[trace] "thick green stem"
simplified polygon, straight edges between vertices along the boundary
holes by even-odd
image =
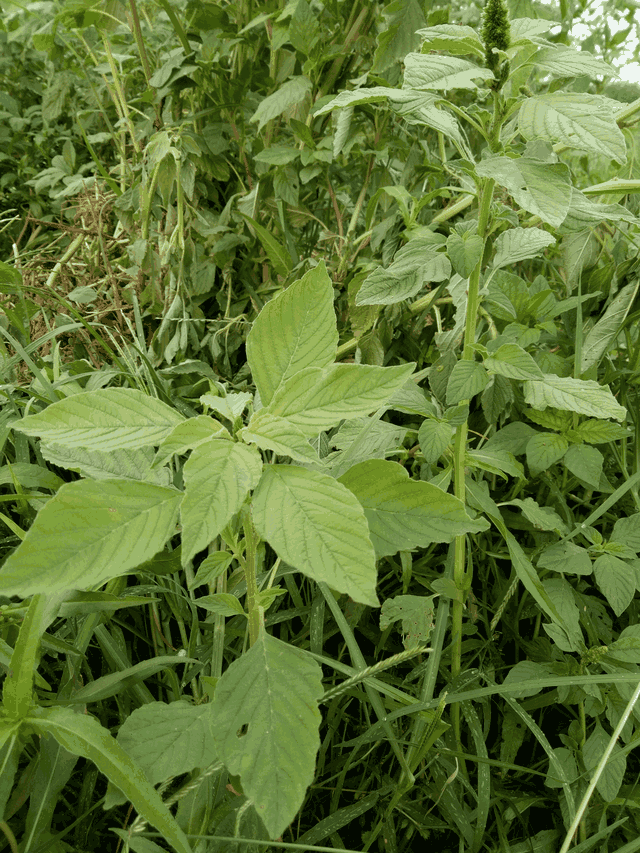
[[[466,538],[463,534],[455,539],[454,582],[458,595],[453,601],[452,614],[452,650],[451,673],[453,679],[460,673],[461,667],[462,625],[463,619],[464,601],[471,582],[470,571],[468,577],[466,570]],[[469,280],[466,320],[462,360],[474,360],[475,353],[472,347],[475,341],[477,319],[479,304],[480,277],[482,268],[482,255]],[[466,502],[465,461],[468,427],[466,420],[457,427],[454,449],[454,494],[464,503]],[[485,241],[493,196],[494,182],[491,178],[483,182],[479,194],[479,212],[478,233]],[[454,704],[452,708],[452,719],[458,751],[462,752],[460,732],[460,705]]]
[[[248,506],[244,511],[243,520],[243,526],[245,541],[245,553],[243,566],[247,588],[246,604],[248,613],[249,625],[249,642],[252,647],[257,640],[263,625],[264,615],[264,609],[258,605],[258,592],[256,572],[256,558],[258,541],[253,524]]]

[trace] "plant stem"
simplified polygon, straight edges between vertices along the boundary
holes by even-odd
[[[246,507],[243,514],[243,526],[245,541],[245,554],[243,566],[247,588],[247,605],[249,624],[249,638],[250,646],[254,645],[259,636],[264,620],[264,609],[257,604],[258,589],[256,575],[256,566],[257,538],[248,507]]]

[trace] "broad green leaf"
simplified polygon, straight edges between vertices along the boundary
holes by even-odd
[[[152,702],[134,709],[121,725],[117,735],[117,742],[127,754],[143,772],[151,785],[156,785],[170,778],[212,764],[217,757],[213,734],[214,722],[210,704],[194,705],[181,699],[167,704],[163,702]],[[120,792],[110,784],[107,791],[106,808],[121,804],[125,801]]]
[[[293,147],[282,145],[273,145],[264,149],[253,157],[256,161],[266,163],[272,165],[285,165],[294,161],[300,156],[300,151]]]
[[[185,453],[214,438],[231,439],[230,433],[220,422],[206,415],[199,415],[177,425],[161,443],[152,462],[154,467],[165,464],[174,455]]]
[[[404,384],[404,386],[394,393],[388,402],[389,409],[402,412],[406,414],[419,415],[424,417],[435,416],[437,412],[435,405],[426,396],[424,391],[411,379]]]
[[[245,611],[237,597],[229,593],[217,593],[198,598],[197,601],[198,606],[218,615],[226,617],[231,617],[239,615],[246,615]]]
[[[271,465],[265,468],[252,500],[252,516],[258,534],[271,545],[280,558],[312,579],[325,582],[338,591],[346,593],[358,602],[372,606],[379,606],[375,590],[377,576],[374,551],[364,510],[354,495],[343,485],[327,475],[295,466]]]
[[[188,840],[156,790],[147,779],[142,771],[106,729],[102,727],[95,717],[76,713],[69,709],[60,707],[38,708],[33,708],[26,722],[38,732],[48,733],[70,753],[81,756],[94,763],[100,772],[107,776],[110,782],[118,787],[140,815],[159,831],[178,853],[192,853]]]
[[[564,457],[564,463],[570,472],[593,488],[598,490],[602,472],[604,459],[602,455],[596,448],[583,445],[571,445],[568,449]]]
[[[555,238],[547,232],[537,228],[527,228],[516,227],[507,230],[498,235],[494,243],[495,253],[492,264],[495,269],[509,266],[523,260],[535,257],[540,254],[547,247],[556,243]]]
[[[508,189],[516,202],[524,209],[538,216],[545,222],[555,227],[559,226],[566,217],[570,205],[572,189],[569,168],[563,163],[550,164],[523,157],[512,159],[505,156],[493,156],[480,161],[475,167],[477,176],[492,178]]]
[[[515,499],[498,505],[514,505],[520,507],[524,515],[533,525],[537,530],[553,531],[557,531],[564,535],[568,532],[565,524],[556,511],[549,507],[542,507],[533,498]]]
[[[257,486],[262,470],[262,460],[257,450],[238,443],[213,439],[194,449],[184,466],[185,493],[181,505],[182,537],[182,562],[183,568],[196,553],[207,547],[220,533],[242,506],[249,491]]]
[[[559,77],[572,77],[585,75],[590,77],[601,76],[618,76],[617,72],[606,62],[583,50],[578,51],[563,45],[559,45],[551,47],[546,47],[536,52],[532,60],[527,63]]]
[[[293,263],[289,253],[285,247],[274,237],[272,233],[246,214],[242,214],[247,221],[255,231],[258,238],[264,249],[267,256],[275,271],[281,276],[286,277],[292,268]]]
[[[593,201],[587,197],[588,190],[580,191],[573,187],[570,209],[560,228],[560,234],[569,231],[582,231],[588,227],[606,221],[615,221],[636,219],[630,210],[618,204],[604,204]]]
[[[636,582],[635,571],[629,563],[618,558],[611,554],[605,553],[598,557],[593,564],[593,569],[596,582],[600,590],[611,606],[617,616],[621,615],[632,601],[636,590]]]
[[[378,87],[368,88],[364,87],[356,90],[347,90],[340,92],[337,96],[314,112],[314,116],[321,116],[335,109],[371,103],[380,103],[397,94],[398,90],[393,88],[385,87]]]
[[[525,413],[528,419],[547,429],[565,432],[569,430],[572,422],[572,415],[567,411],[550,410],[538,411],[534,409],[528,409]]]
[[[630,432],[622,426],[605,421],[601,421],[594,419],[590,419],[579,424],[575,431],[581,440],[591,444],[607,443],[628,436]]]
[[[596,785],[598,792],[605,803],[612,803],[618,795],[626,772],[627,764],[627,759],[620,746],[616,743],[604,766],[603,771],[599,777]],[[596,726],[582,747],[582,755],[587,772],[592,779],[596,770],[612,738],[605,731],[597,719]]]
[[[542,138],[554,143],[560,143],[572,149],[598,154],[615,160],[622,165],[626,162],[626,147],[624,137],[616,122],[611,103],[607,99],[597,95],[569,92],[552,92],[528,98],[521,107],[518,120],[520,133],[527,139]]]
[[[519,682],[533,682],[532,686],[524,688],[520,691],[510,690],[509,695],[515,699],[524,699],[538,694],[542,688],[535,685],[536,680],[541,679],[548,678],[553,672],[549,667],[537,662],[527,660],[523,660],[511,667],[503,682],[504,685],[510,686]]]
[[[335,360],[338,337],[335,312],[333,306],[333,289],[323,260],[318,265],[268,303],[261,311],[247,337],[246,345],[248,361],[263,407],[270,403],[277,388],[296,373],[308,367],[325,368]]]
[[[384,26],[379,28],[376,38],[377,45],[372,66],[370,72],[375,77],[403,60],[407,53],[418,48],[421,41],[416,31],[425,25],[426,21],[422,5],[418,0],[404,0],[401,4],[395,3],[388,4],[384,9]],[[382,73],[383,77],[389,76]]]
[[[554,624],[544,624],[544,628],[561,647],[564,651],[577,651],[584,645],[584,639],[580,625],[580,616],[578,607],[574,598],[574,592],[572,587],[564,577],[551,577],[543,580],[542,585],[560,614],[562,619],[563,630],[567,635],[569,642],[565,645],[564,636],[559,637],[557,632],[558,626]]]
[[[368,415],[387,402],[394,392],[401,388],[414,371],[415,362],[402,365],[385,367],[350,364],[336,364],[324,369],[310,367],[300,371],[285,381],[275,394],[268,407],[269,413],[285,418],[297,427],[308,437],[313,437],[321,431],[331,429],[342,420]]]
[[[173,664],[197,663],[196,659],[173,655],[169,656],[161,656],[140,662],[126,669],[110,673],[86,684],[73,694],[70,700],[73,704],[88,704],[92,702],[97,702],[130,688],[133,685],[141,682],[154,675],[158,672]]]
[[[502,344],[494,353],[484,359],[484,365],[488,370],[513,379],[522,379],[542,378],[542,372],[530,354],[521,347],[513,343]]]
[[[409,88],[392,90],[393,94],[389,95],[389,105],[397,114],[406,120],[408,124],[432,128],[455,140],[463,151],[468,150],[457,120],[448,110],[438,108],[443,105],[441,97],[430,92]]]
[[[230,665],[218,682],[211,710],[215,742],[218,754],[230,773],[240,776],[244,792],[253,803],[271,838],[277,838],[289,825],[302,805],[306,791],[314,777],[316,755],[320,745],[319,728],[321,718],[317,704],[323,693],[321,668],[305,653],[263,632],[253,646]],[[237,735],[244,726],[248,727],[244,735]]]
[[[274,415],[265,409],[261,410],[253,415],[247,426],[239,431],[238,437],[248,443],[254,443],[263,450],[271,450],[280,456],[286,456],[297,462],[318,462],[318,454],[311,446],[305,434],[296,426],[287,419]]]
[[[81,474],[85,477],[95,480],[114,479],[124,479],[143,480],[165,486],[170,485],[171,479],[169,469],[159,467],[151,469],[154,459],[153,447],[128,448],[106,451],[42,442],[40,448],[44,458],[53,464]]]
[[[613,346],[631,309],[640,288],[640,278],[636,278],[633,282],[626,285],[618,292],[603,314],[589,331],[582,345],[582,353],[580,367],[582,373],[597,365],[609,349]]]
[[[543,380],[529,380],[524,382],[524,390],[525,402],[534,409],[543,410],[550,406],[562,410],[571,411],[601,419],[611,418],[620,421],[624,420],[627,410],[618,404],[608,386],[603,386],[592,380],[582,380],[569,377],[559,377],[553,374],[544,374]]]
[[[383,602],[380,614],[380,628],[382,632],[396,621],[401,621],[404,647],[408,649],[415,648],[428,642],[434,623],[434,602],[435,596],[398,595]]]
[[[623,516],[617,519],[614,526],[610,541],[620,543],[629,547],[636,552],[640,552],[640,513],[636,513],[630,516]]]
[[[39,436],[45,441],[73,447],[79,446],[104,452],[126,448],[137,448],[160,443],[183,418],[178,412],[159,400],[134,389],[111,388],[77,394],[50,405],[40,413],[27,416],[10,424],[15,429],[28,435]]]
[[[98,482],[82,480],[65,484],[42,508],[22,541],[0,569],[0,587],[5,596],[19,595],[23,597],[46,590],[48,594],[67,589],[89,589],[130,571],[162,550],[169,538],[174,535],[182,493],[174,489],[129,480],[105,480]]]
[[[640,192],[640,180],[636,179],[622,179],[615,177],[608,181],[585,188],[581,191],[587,195],[591,195],[612,194],[622,196],[631,193]],[[619,205],[610,205],[617,209]]]
[[[277,117],[290,107],[300,103],[310,92],[312,88],[312,83],[306,76],[295,76],[289,78],[277,91],[263,99],[249,121],[258,123],[258,133],[271,120]]]
[[[452,440],[453,430],[452,426],[447,422],[429,419],[422,421],[418,434],[418,440],[423,455],[427,464],[432,464],[438,461],[438,460],[449,446]]]
[[[440,91],[454,89],[468,89],[477,90],[478,86],[474,81],[479,79],[484,80],[492,79],[493,75],[491,71],[467,60],[451,56],[410,53],[404,59],[405,67],[403,88],[428,89]]]
[[[485,368],[478,362],[467,360],[460,360],[455,365],[449,377],[446,394],[446,401],[449,406],[455,405],[463,400],[467,401],[472,399],[477,394],[483,391],[489,382],[489,377]]]
[[[222,574],[229,566],[233,559],[233,555],[226,551],[214,551],[207,556],[199,566],[195,577],[188,582],[188,589],[190,590],[202,585],[212,584],[218,576]]]
[[[549,29],[555,25],[553,21],[541,19],[534,19],[526,17],[514,18],[510,21],[511,47],[531,43],[533,39],[549,31]],[[533,42],[537,45],[538,41]]]
[[[481,406],[486,419],[489,424],[495,424],[500,416],[505,412],[514,399],[514,395],[511,380],[498,374],[492,374],[489,381],[481,396]]]
[[[47,607],[47,596],[43,594],[36,594],[32,598],[19,630],[18,637],[11,658],[8,671],[3,684],[3,706],[10,718],[15,719],[26,717],[33,703],[34,668],[37,664],[40,641],[44,629],[43,620]]]
[[[593,571],[593,565],[588,551],[572,542],[566,541],[546,547],[538,559],[538,567],[558,572],[580,575],[590,575]]]
[[[523,466],[510,452],[493,450],[482,447],[481,449],[468,451],[465,455],[465,464],[473,468],[479,468],[502,476],[508,474],[519,479],[526,479]]]
[[[458,55],[473,54],[484,59],[485,52],[484,47],[476,30],[468,26],[453,24],[441,24],[436,26],[418,30],[417,34],[422,38],[422,48],[427,47],[431,50],[442,50],[452,55]]]
[[[529,440],[536,432],[532,427],[525,423],[519,422],[515,422],[506,425],[491,436],[484,446],[484,450],[500,451],[504,450],[510,452],[516,456],[526,453],[526,446]]]
[[[253,399],[253,395],[248,392],[227,393],[225,397],[212,394],[205,394],[200,396],[200,402],[215,412],[233,423],[240,419],[247,406]]]
[[[0,261],[0,292],[7,294],[16,294],[22,283],[22,275],[20,271],[14,267]]]
[[[576,762],[573,751],[564,747],[558,747],[552,750],[556,763],[560,763],[562,767],[564,777],[570,784],[576,782],[580,775]],[[559,788],[563,786],[562,780],[558,779],[558,769],[554,766],[550,758],[549,770],[544,782],[547,787],[554,788]]]
[[[534,476],[546,470],[561,459],[568,449],[568,442],[565,437],[554,433],[537,433],[528,441],[526,450],[527,462],[532,475]]]
[[[462,235],[452,231],[447,240],[447,252],[455,271],[463,278],[467,279],[480,261],[484,250],[484,240],[477,234],[470,232],[466,232]]]
[[[356,306],[369,305],[393,304],[412,297],[420,291],[425,283],[432,281],[443,281],[451,275],[451,265],[446,255],[428,238],[416,237],[396,252],[393,262],[386,268],[380,267],[365,279],[356,296]]]
[[[368,460],[354,466],[340,478],[339,482],[352,492],[363,507],[368,523],[371,538],[378,558],[417,547],[424,547],[433,542],[451,542],[456,536],[468,533],[478,533],[487,529],[487,522],[481,518],[473,520],[467,514],[463,503],[452,495],[444,493],[432,484],[410,479],[407,471],[397,463],[385,460]]]

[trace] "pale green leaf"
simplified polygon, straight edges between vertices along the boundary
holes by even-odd
[[[311,92],[312,84],[308,78],[303,76],[295,76],[288,79],[277,91],[263,99],[249,121],[258,123],[258,133],[271,120],[279,116],[289,108],[298,104]]]
[[[178,412],[159,400],[135,389],[111,388],[79,393],[52,404],[38,414],[30,415],[9,424],[15,429],[28,435],[39,436],[45,441],[73,447],[80,446],[105,452],[125,448],[137,448],[160,443],[184,418]]]
[[[553,433],[538,433],[529,440],[526,450],[527,462],[532,475],[534,476],[546,470],[561,459],[567,451],[568,445],[567,439],[563,436]]]
[[[48,606],[46,595],[39,593],[32,597],[19,629],[18,637],[12,653],[8,671],[3,684],[3,707],[10,718],[15,719],[26,717],[33,703],[34,668],[37,664],[41,637],[46,627],[44,620]]]
[[[88,682],[74,693],[71,701],[75,704],[87,704],[100,701],[132,687],[173,664],[197,663],[197,659],[174,655],[167,655],[144,660],[123,670],[118,670]]]
[[[617,616],[621,615],[632,601],[636,590],[636,582],[635,571],[629,563],[610,554],[605,553],[598,557],[593,564],[593,570],[598,587],[609,603]]]
[[[196,553],[207,547],[220,533],[242,506],[249,491],[257,486],[262,470],[262,460],[257,450],[238,443],[214,439],[195,448],[184,466],[185,493],[181,506],[182,534],[182,566],[186,565]]]
[[[268,406],[278,386],[303,369],[311,367],[325,368],[335,360],[338,337],[335,312],[333,306],[333,289],[323,260],[317,266],[264,306],[253,325],[246,342],[247,358],[263,405]]]
[[[476,30],[472,27],[455,24],[439,24],[439,25],[418,30],[417,34],[422,38],[422,48],[427,47],[431,50],[443,50],[452,55],[458,55],[473,54],[484,59],[485,52],[484,47]]]
[[[564,457],[564,463],[570,472],[593,488],[598,490],[602,472],[604,459],[602,455],[596,448],[583,445],[571,445],[568,449]]]
[[[271,838],[278,838],[292,821],[303,802],[306,791],[314,777],[316,755],[320,745],[318,700],[323,696],[322,672],[318,664],[302,651],[263,632],[251,649],[233,662],[223,674],[217,685],[211,711],[214,724],[214,736],[218,754],[230,773],[240,776],[244,792],[253,803]],[[244,726],[248,727],[244,735],[237,735]]]
[[[640,277],[636,279],[623,287],[616,295],[603,314],[589,331],[582,345],[582,352],[580,368],[583,373],[593,367],[597,366],[610,347],[614,346],[617,338],[636,298],[640,287]]]
[[[451,265],[446,255],[428,238],[417,237],[410,241],[397,252],[391,265],[386,268],[379,267],[365,279],[356,296],[356,306],[376,304],[394,304],[417,294],[426,283],[432,281],[443,281],[451,275]]]
[[[272,451],[281,456],[286,456],[297,462],[318,462],[318,454],[312,447],[302,430],[286,419],[272,414],[267,409],[262,409],[253,415],[247,427],[240,430],[238,434],[239,438],[248,443],[254,443],[262,449]]]
[[[563,77],[587,76],[591,77],[600,76],[619,76],[613,67],[602,59],[595,57],[587,51],[583,50],[579,51],[563,45],[556,45],[543,48],[537,52],[528,64],[532,65],[556,76]]]
[[[436,463],[451,443],[453,434],[453,427],[447,422],[428,419],[421,424],[418,434],[418,440],[423,455],[427,464]]]
[[[398,90],[393,88],[385,87],[375,87],[371,88],[362,88],[354,90],[347,90],[340,92],[337,96],[314,112],[314,116],[321,116],[336,109],[371,103],[380,103],[397,94]]]
[[[523,499],[515,499],[499,505],[514,505],[520,507],[524,515],[533,525],[537,530],[553,531],[557,531],[564,535],[568,532],[565,524],[556,511],[549,507],[542,507],[532,498]]]
[[[567,92],[553,92],[530,97],[521,106],[518,120],[520,131],[526,139],[543,138],[555,143],[560,143],[573,149],[602,155],[615,160],[621,164],[626,163],[626,147],[624,137],[617,124],[610,102],[606,99],[594,94]]]
[[[484,241],[479,235],[471,232],[466,232],[462,235],[452,231],[447,240],[447,252],[455,271],[463,278],[467,279],[480,261],[484,250]]]
[[[162,550],[169,538],[174,535],[182,493],[176,490],[142,482],[123,480],[105,480],[98,482],[82,480],[65,484],[42,508],[22,541],[0,569],[0,586],[4,595],[25,597],[46,588],[48,593],[66,589],[88,589],[130,571]]]
[[[537,37],[544,33],[548,32],[551,27],[555,26],[555,22],[549,20],[539,19],[534,19],[527,17],[513,18],[510,22],[510,43],[511,47],[522,45],[528,43],[538,43]]]
[[[220,422],[206,415],[198,415],[177,425],[161,443],[156,453],[153,463],[154,467],[165,464],[173,455],[182,454],[214,438],[231,439],[230,433]]]
[[[610,541],[624,544],[636,552],[640,552],[640,513],[636,513],[629,516],[623,516],[618,518],[614,525]]]
[[[529,379],[543,377],[542,372],[530,354],[521,347],[514,343],[507,343],[502,345],[494,352],[484,359],[484,365],[488,370],[513,379]]]
[[[452,56],[410,53],[404,58],[405,67],[403,88],[442,90],[459,89],[468,89],[477,90],[478,86],[474,81],[479,79],[484,80],[492,79],[493,75],[491,71],[467,60]]]
[[[535,257],[540,254],[547,247],[556,243],[555,238],[547,232],[537,228],[527,228],[516,227],[507,230],[498,235],[494,243],[495,253],[492,264],[496,269],[509,266],[523,260]]]
[[[463,400],[468,401],[483,390],[489,384],[489,377],[484,367],[478,362],[467,360],[460,360],[455,365],[449,377],[446,394],[446,401],[449,406],[454,405]]]
[[[627,764],[627,758],[620,746],[616,743],[604,766],[602,773],[599,777],[596,785],[598,792],[605,803],[612,803],[618,795],[626,772]],[[597,719],[596,726],[582,747],[582,755],[587,772],[590,778],[592,778],[610,742],[611,738],[605,731]]]
[[[590,419],[579,424],[576,430],[577,435],[584,441],[591,444],[607,443],[628,436],[630,432],[622,426],[605,421],[601,421],[594,419]]]
[[[392,394],[402,387],[414,371],[415,362],[402,365],[386,367],[350,364],[336,364],[322,370],[318,368],[306,368],[288,379],[276,392],[268,408],[270,413],[287,419],[308,437],[313,437],[321,431],[332,428],[342,420],[370,414],[388,401]]]
[[[253,495],[252,514],[256,529],[260,536],[271,545],[280,558],[312,579],[325,582],[338,591],[346,593],[356,601],[373,606],[379,606],[375,590],[377,576],[374,551],[364,510],[354,495],[343,485],[327,475],[295,466],[271,465],[264,469],[261,479]]]
[[[245,213],[240,211],[255,232],[267,255],[275,271],[281,276],[286,277],[291,269],[292,265],[292,260],[285,246],[276,239],[271,232]]]
[[[612,203],[608,204],[598,203],[587,198],[587,190],[580,191],[573,187],[570,209],[560,228],[560,234],[569,231],[581,231],[589,227],[605,221],[634,221],[635,217],[633,213],[621,205]]]
[[[188,840],[156,790],[147,779],[145,775],[113,737],[107,729],[102,727],[95,717],[76,713],[68,708],[58,707],[42,708],[33,708],[27,721],[37,732],[48,733],[70,753],[81,756],[94,763],[110,782],[120,789],[139,814],[160,832],[178,853],[192,853]]]
[[[508,189],[513,198],[520,206],[554,227],[558,227],[566,217],[570,205],[572,189],[569,169],[565,164],[559,163],[551,164],[524,157],[513,159],[503,156],[492,156],[481,161],[474,167],[478,176],[492,178]]]
[[[380,614],[380,628],[383,632],[396,621],[401,621],[402,625],[403,643],[407,649],[415,648],[428,642],[434,623],[434,602],[435,596],[398,595],[383,602]]]
[[[407,471],[397,463],[385,460],[367,460],[354,466],[339,479],[355,496],[363,507],[368,523],[371,538],[378,558],[417,547],[424,547],[433,542],[451,542],[456,536],[468,533],[477,533],[487,529],[487,522],[481,518],[473,520],[467,514],[463,503],[457,498],[442,491],[432,484],[410,479]]]
[[[544,374],[543,380],[529,380],[524,383],[525,402],[535,409],[544,410],[549,406],[562,410],[571,411],[601,419],[611,418],[620,421],[624,420],[627,410],[618,404],[608,386],[603,386],[592,380],[582,380],[569,377],[559,377],[553,374]]]
[[[115,449],[107,451],[42,442],[40,449],[44,458],[53,464],[81,474],[86,477],[94,480],[111,479],[126,479],[143,480],[161,485],[170,485],[171,479],[169,469],[159,467],[151,468],[154,461],[154,452],[152,447]]]
[[[227,617],[231,617],[239,615],[246,615],[243,607],[239,600],[235,595],[228,593],[217,593],[201,597],[197,599],[197,606],[202,608],[217,615]]]
[[[538,566],[557,572],[580,575],[592,575],[593,567],[589,552],[584,548],[569,541],[554,544],[545,548],[538,560]]]
[[[525,453],[527,444],[529,440],[536,432],[532,427],[527,424],[520,421],[508,424],[491,436],[484,446],[484,450],[508,451],[517,456]]]
[[[483,447],[481,449],[468,451],[465,455],[465,463],[471,467],[475,467],[504,476],[504,474],[508,474],[519,479],[526,479],[524,473],[523,465],[510,452],[503,450],[494,450]]]

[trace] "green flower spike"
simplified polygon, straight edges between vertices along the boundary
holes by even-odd
[[[508,49],[510,42],[510,28],[507,9],[504,0],[487,0],[484,9],[484,16],[481,35],[486,51],[486,65],[497,75],[498,66],[500,62],[499,54],[492,52],[494,48],[504,51]]]

